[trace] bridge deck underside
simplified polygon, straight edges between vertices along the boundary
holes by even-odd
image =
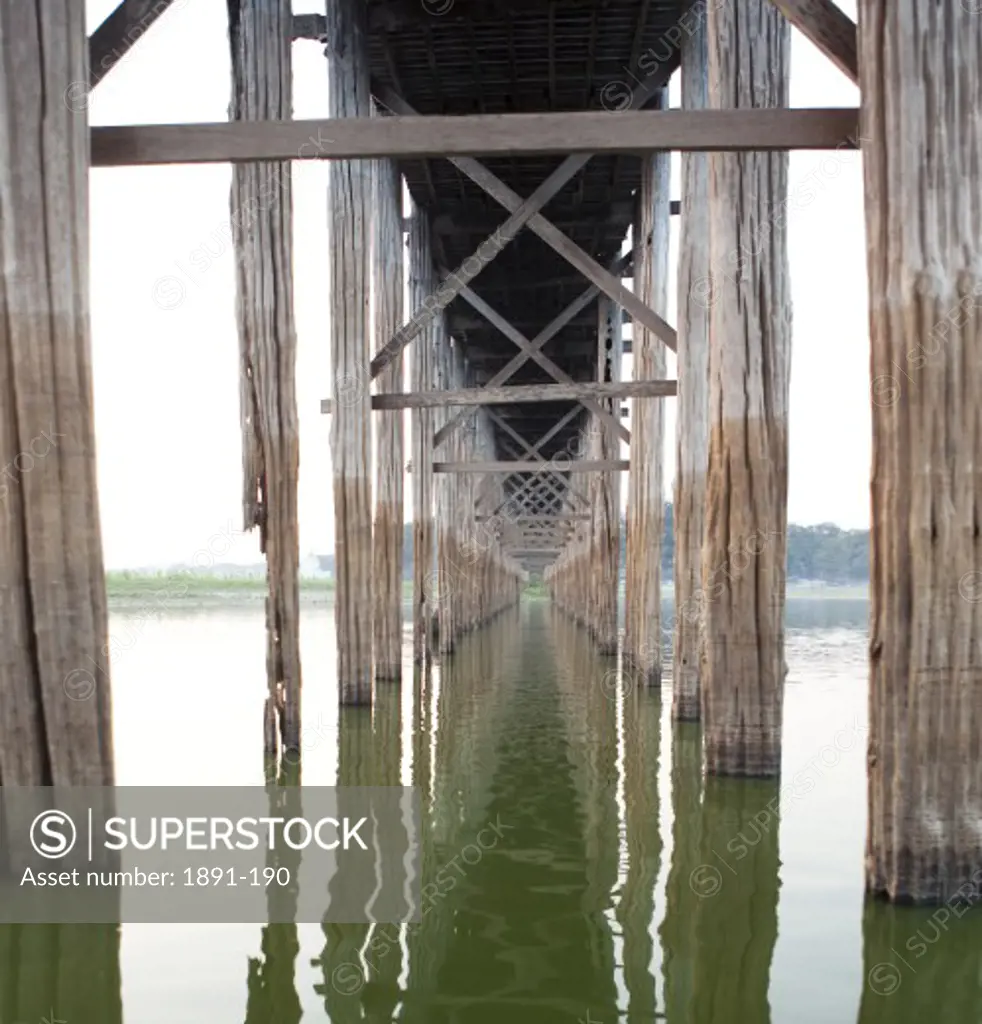
[[[677,66],[677,52],[666,34],[678,25],[687,5],[681,0],[369,0],[372,76],[403,97],[420,113],[454,115],[620,108],[631,89],[657,66]],[[474,280],[471,289],[531,340],[590,285],[567,261],[526,227]],[[639,184],[640,158],[628,155],[594,157],[542,210],[544,216],[606,268],[619,255],[633,216],[633,195]],[[405,161],[401,167],[415,202],[428,212],[433,227],[435,259],[449,270],[457,268],[508,217],[508,212],[446,159]],[[514,344],[459,297],[448,308],[450,332],[463,346],[479,385],[519,352]],[[594,301],[542,350],[576,381],[595,380],[597,363],[597,307]],[[562,162],[553,158],[525,157],[481,161],[524,199]],[[568,403],[495,406],[495,411],[532,445],[574,406]],[[574,419],[541,449],[546,458],[565,449],[582,422],[582,416]],[[507,383],[551,383],[552,377],[530,360]],[[497,441],[502,459],[514,449],[514,441],[498,428]]]

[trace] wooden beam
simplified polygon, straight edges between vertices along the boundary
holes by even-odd
[[[853,82],[858,85],[859,81],[857,49],[857,25],[831,0],[772,0],[773,5]]]
[[[571,150],[598,153],[643,153],[661,151],[771,151],[856,149],[858,110],[851,108],[809,109],[749,109],[538,113],[491,115],[339,118],[315,120],[104,126],[91,128],[91,166],[98,167],[237,162],[267,160],[414,158],[490,155],[567,155]],[[524,201],[516,196],[515,209]]]
[[[501,315],[469,288],[461,287],[460,294],[467,302],[520,349],[536,362],[558,382],[568,384],[575,383],[572,377],[557,364],[538,349],[533,349],[532,344],[521,332],[516,329]],[[593,399],[587,399],[580,402],[587,408],[610,422],[625,443],[630,444],[631,436],[630,431]]]
[[[448,406],[471,406],[534,402],[578,401],[584,397],[599,398],[604,397],[629,398],[671,397],[676,394],[677,384],[676,380],[650,380],[601,383],[595,382],[582,382],[570,384],[549,384],[491,388],[462,389],[454,391],[435,391],[373,395],[370,408],[377,410],[436,408]],[[333,413],[334,400],[326,399],[321,402],[321,413]]]
[[[172,4],[174,0],[123,0],[98,27],[88,40],[89,54],[89,89],[94,88],[125,56],[150,27]]]
[[[550,463],[531,460],[522,461],[454,462],[433,462],[433,472],[438,473],[534,473],[567,471],[571,468],[578,472],[600,472],[627,471],[630,466],[629,460],[606,460],[574,460],[566,471]]]

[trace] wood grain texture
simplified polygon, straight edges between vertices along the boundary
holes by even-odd
[[[89,58],[89,87],[94,88],[119,63],[155,22],[172,4],[174,0],[120,0],[119,4],[94,31],[88,42]]]
[[[412,436],[413,536],[413,640],[414,662],[426,665],[432,660],[430,625],[435,609],[432,599],[431,575],[434,569],[433,510],[433,482],[431,440],[433,433],[433,415],[429,407],[417,406],[413,411],[411,422]],[[432,262],[430,226],[425,212],[414,205],[409,230],[410,304],[415,309],[432,290],[436,277]],[[421,341],[411,351],[411,386],[420,393],[432,388],[433,372],[431,367],[435,329],[431,321]]]
[[[702,583],[702,547],[705,510],[709,428],[709,327],[712,296],[707,155],[686,152],[681,156],[682,204],[680,227],[678,281],[678,395],[676,421],[676,456],[673,510],[675,610],[673,654],[673,718],[693,722],[700,718],[700,647],[703,622],[699,599]],[[681,44],[682,105],[687,109],[702,109],[707,105],[708,76],[707,21],[701,18]]]
[[[373,678],[372,437],[370,382],[370,289],[371,263],[370,238],[374,197],[373,162],[362,160],[331,161],[329,180],[329,220],[332,371],[334,375],[335,398],[331,432],[336,559],[336,587],[335,610],[338,634],[338,684],[341,704],[370,704]],[[329,110],[334,118],[367,118],[370,113],[367,42],[363,5],[357,0],[328,0],[326,14],[331,48],[328,57]]]
[[[618,644],[618,601],[620,537],[620,479],[616,469],[629,469],[629,463],[619,461],[619,438],[609,425],[593,415],[593,450],[596,454],[595,460],[582,460],[576,467],[578,472],[591,472],[595,465],[600,471],[589,480],[594,513],[591,538],[593,630],[599,653],[616,656]],[[620,308],[606,296],[600,299],[598,307],[598,381],[608,383],[620,380],[622,356],[622,320]],[[611,402],[607,411],[614,410]]]
[[[402,671],[402,637],[404,510],[404,470],[403,411],[382,411],[377,417],[377,491],[373,551],[375,586],[374,642],[376,679],[398,680]],[[393,161],[380,161],[376,169],[376,198],[373,240],[374,267],[374,327],[376,343],[386,340],[403,320],[404,246],[402,227],[402,179]],[[392,362],[378,379],[377,390],[397,392],[403,390],[404,361],[400,356]]]
[[[700,602],[677,613],[704,617],[706,644],[701,666],[703,722],[708,773],[721,775],[774,776],[780,772],[780,744],[785,670],[783,632],[786,575],[787,427],[791,332],[786,218],[773,216],[787,201],[787,153],[712,154],[709,158],[709,208],[711,239],[710,434]],[[748,0],[743,4],[708,9],[709,103],[718,108],[783,106],[788,100],[790,26],[767,0]]]
[[[650,685],[660,685],[662,660],[661,591],[661,566],[664,523],[663,465],[665,437],[665,410],[662,402],[640,401],[634,405],[632,421],[633,433],[626,522],[627,526],[625,577],[625,616],[624,655],[634,667],[641,682]],[[634,233],[635,261],[635,287],[641,300],[663,314],[667,312],[670,232],[670,153],[644,157]],[[666,350],[664,344],[641,324],[633,332],[633,372],[637,381],[666,376]],[[667,107],[668,97],[664,92],[659,101]]]
[[[266,719],[275,726],[282,748],[300,751],[301,666],[299,644],[299,531],[297,501],[299,466],[299,431],[295,390],[296,354],[293,284],[292,170],[290,163],[241,163],[233,166],[230,208],[236,264],[236,312],[240,359],[240,413],[243,454],[243,529],[259,529],[260,548],[267,560],[267,684]],[[228,0],[232,79],[231,119],[287,118],[292,114],[291,13],[289,0]]]
[[[84,7],[69,0],[34,4],[7,1],[0,4],[0,403],[0,785],[108,786],[114,782],[106,602],[96,471],[89,312],[88,131],[85,114],[73,112],[63,100],[70,85],[87,79]]]
[[[649,380],[600,383],[596,382],[578,382],[566,384],[525,385],[505,387],[464,388],[446,391],[437,390],[396,394],[378,394],[372,397],[371,404],[373,409],[396,409],[443,408],[456,405],[469,406],[494,405],[533,402],[561,402],[584,399],[615,398],[654,398],[671,397],[676,394],[677,382],[673,380]],[[333,413],[336,407],[334,400],[325,400],[321,405],[322,412]]]
[[[346,122],[334,119],[242,125],[219,123],[108,126],[92,128],[92,163],[97,167],[293,159],[353,160],[357,159],[529,155],[564,155],[573,152],[642,154],[661,150],[692,151],[770,151],[844,148],[857,133],[858,111],[846,108],[787,110],[766,109],[638,112],[577,112],[492,115],[392,117],[376,120],[363,113]]]
[[[888,0],[861,0],[859,7],[869,288],[873,429],[868,797],[867,889],[896,901],[943,902],[967,885],[968,901],[977,900],[982,857],[978,823],[982,820],[982,602],[982,402],[982,323],[978,311],[982,286],[982,168],[975,125],[982,105],[982,15],[955,0],[926,5]]]
[[[855,83],[859,82],[857,47],[857,26],[832,0],[771,0],[791,24],[797,28],[848,77]]]

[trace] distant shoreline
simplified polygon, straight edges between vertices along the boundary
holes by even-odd
[[[261,605],[266,595],[266,580],[255,577],[220,577],[194,573],[162,573],[158,575],[129,572],[108,572],[106,577],[109,606],[116,610],[141,610],[150,613],[197,607],[209,607]],[[868,600],[868,585],[861,583],[840,585],[791,582],[788,586],[787,600],[815,599],[824,600]],[[335,584],[333,579],[300,578],[300,594],[303,605],[325,605],[333,603]],[[534,585],[529,588],[529,597],[546,597],[543,587]],[[403,598],[411,599],[412,581],[403,580]],[[662,590],[663,599],[673,597],[673,586],[667,583]]]

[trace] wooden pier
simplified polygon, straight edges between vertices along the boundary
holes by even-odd
[[[44,436],[51,447],[39,470],[4,483],[0,506],[0,784],[101,784],[113,779],[106,614],[96,483],[87,286],[88,167],[231,161],[242,404],[244,525],[259,532],[268,564],[266,752],[300,747],[301,670],[298,637],[298,452],[290,174],[293,160],[329,160],[330,266],[323,268],[333,380],[324,382],[324,412],[331,418],[339,701],[370,705],[377,688],[402,677],[403,524],[411,494],[413,661],[452,660],[456,641],[518,601],[530,578],[543,579],[554,603],[589,634],[601,657],[621,654],[641,685],[660,685],[667,629],[660,616],[666,401],[676,401],[674,718],[700,722],[708,774],[776,778],[781,769],[791,316],[786,216],[788,151],[861,147],[865,159],[873,422],[868,889],[896,900],[941,901],[982,875],[982,602],[982,468],[982,379],[980,166],[975,128],[982,99],[982,19],[971,3],[859,0],[859,29],[829,0],[450,0],[326,0],[325,15],[293,15],[289,0],[229,0],[232,103],[228,124],[88,126],[84,105],[65,101],[81,82],[95,88],[169,6],[168,0],[125,0],[87,43],[79,3],[0,0],[0,272],[0,463],[15,465]],[[862,90],[862,109],[789,110],[791,24]],[[323,46],[330,119],[292,120],[292,47]],[[668,324],[669,234],[672,216],[682,218],[677,325]],[[671,202],[670,150],[683,152],[680,203]],[[889,403],[876,390],[901,362],[906,382]],[[627,565],[619,565],[622,494],[627,504]],[[682,109],[668,110],[667,83],[680,73]],[[618,628],[621,571],[625,577],[624,634]],[[622,356],[633,354],[633,380],[624,380]]]

